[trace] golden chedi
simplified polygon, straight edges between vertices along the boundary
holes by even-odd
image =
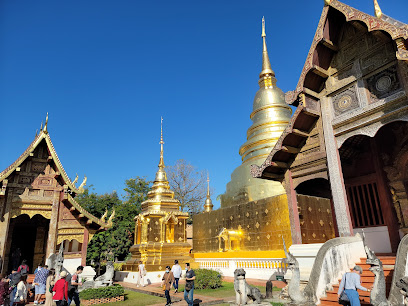
[[[154,182],[152,187],[148,194],[148,199],[142,203],[142,211],[139,215],[135,217],[135,239],[134,244],[130,249],[132,257],[123,267],[123,271],[138,271],[139,259],[145,264],[147,271],[163,271],[167,265],[172,266],[177,258],[180,264],[193,261],[189,254],[191,247],[187,241],[186,232],[186,226],[189,213],[180,211],[180,202],[174,198],[174,193],[170,188],[165,169],[163,157],[163,134],[161,130],[160,151],[160,160]]]
[[[221,207],[226,207],[266,198],[286,193],[279,182],[263,180],[251,177],[250,170],[252,164],[261,165],[272,149],[290,120],[292,109],[286,104],[283,91],[276,86],[276,81],[275,74],[271,67],[266,45],[265,22],[262,18],[262,33],[263,45],[262,68],[258,81],[260,88],[257,92],[253,104],[253,110],[250,116],[253,122],[252,126],[247,130],[247,140],[240,148],[239,153],[242,159],[242,164],[234,170],[231,176],[231,180],[226,187],[226,191],[221,197]]]

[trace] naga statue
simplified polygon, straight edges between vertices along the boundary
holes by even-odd
[[[287,250],[284,238],[282,236],[284,250],[287,261],[287,268],[291,270],[292,272],[292,277],[290,282],[288,286],[288,294],[290,298],[294,303],[298,304],[302,304],[307,303],[307,298],[304,296],[303,291],[300,290],[300,275],[299,264],[296,258]]]
[[[84,282],[83,286],[79,287],[81,291],[85,289],[92,288],[98,288],[107,286],[111,286],[113,284],[114,272],[114,266],[112,261],[108,261],[106,265],[106,272],[102,275],[98,277],[94,280]]]
[[[369,269],[375,276],[374,283],[370,295],[370,303],[374,306],[387,306],[391,304],[387,301],[386,294],[386,284],[384,274],[383,265],[380,259],[378,259],[374,252],[366,245],[364,245],[365,250],[367,257],[366,263],[372,265]]]
[[[59,274],[63,271],[64,253],[64,241],[62,241],[60,246],[58,254],[56,260],[56,265],[55,267],[57,275],[59,276]]]
[[[396,286],[400,289],[400,293],[403,295],[403,299],[404,303],[403,305],[408,305],[408,277],[403,277],[403,278],[399,280],[396,284]]]

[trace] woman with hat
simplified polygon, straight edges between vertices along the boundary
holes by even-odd
[[[343,290],[349,300],[349,304],[352,306],[360,306],[359,293],[358,295],[357,289],[364,291],[369,291],[371,290],[362,286],[360,277],[363,272],[362,268],[359,266],[355,266],[352,271],[353,272],[348,272],[343,275],[340,285],[339,284],[338,296],[341,301],[343,301],[341,295]]]
[[[63,270],[60,274],[60,278],[55,284],[52,290],[52,291],[56,293],[54,294],[53,299],[56,303],[57,306],[65,306],[67,305],[68,297],[68,283],[66,280],[67,272]]]

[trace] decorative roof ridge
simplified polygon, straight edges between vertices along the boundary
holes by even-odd
[[[112,221],[115,214],[115,212],[113,211],[108,221],[109,222],[103,222],[102,219],[103,218],[99,219],[82,207],[70,194],[66,193],[65,192],[66,198],[71,205],[82,214],[86,217],[93,222],[97,224],[105,229],[107,229],[111,228],[113,224]]]
[[[314,52],[318,44],[323,40],[323,32],[326,19],[330,8],[335,9],[344,15],[346,19],[346,23],[353,20],[362,22],[367,26],[368,32],[379,30],[387,32],[394,41],[400,38],[407,40],[408,38],[408,24],[400,22],[389,23],[389,20],[394,20],[384,14],[380,18],[370,15],[341,2],[337,0],[325,0],[325,5],[323,8],[321,16],[310,48],[296,88],[294,91],[290,91],[285,94],[286,103],[292,104],[297,100],[300,93],[303,92],[303,86],[306,75],[313,67],[313,58]],[[397,58],[400,59],[408,60],[408,56],[405,51],[398,50],[396,53]]]
[[[1,172],[0,173],[0,182],[7,178],[18,166],[20,166],[29,155],[37,146],[41,141],[43,137],[42,133],[38,134],[22,154],[8,167]]]
[[[299,115],[305,108],[304,104],[300,104],[297,108],[293,116],[292,117],[290,122],[286,127],[282,133],[279,139],[266,159],[260,166],[254,165],[256,164],[251,165],[251,170],[250,170],[252,177],[257,178],[261,178],[264,170],[269,166],[272,164],[272,160],[275,154],[282,149],[282,146],[283,142],[287,135],[288,135],[293,131],[293,127],[296,120]]]
[[[45,140],[50,153],[58,169],[64,180],[64,182],[74,193],[79,194],[83,193],[87,178],[85,177],[84,181],[78,189],[72,182],[68,176],[59,159],[48,132],[45,124],[44,130],[41,130],[39,134],[35,138],[23,153],[8,167],[0,173],[0,182],[7,178],[14,171],[24,162],[37,147],[43,139]]]
[[[84,180],[78,188],[75,185],[71,180],[67,174],[57,154],[55,149],[48,132],[43,132],[40,134],[45,134],[45,139],[48,147],[49,147],[51,155],[53,158],[57,167],[64,179],[65,184],[68,185],[71,190],[72,191],[77,194],[82,194],[84,191],[84,186],[86,186],[87,177],[85,176]]]

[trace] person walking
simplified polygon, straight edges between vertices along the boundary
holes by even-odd
[[[35,287],[35,295],[34,304],[38,306],[41,296],[46,293],[46,283],[49,272],[44,266],[40,263],[38,267],[35,271],[34,285]]]
[[[18,266],[17,272],[21,273],[21,275],[27,275],[29,272],[29,266],[27,264],[27,260],[24,259],[19,267]]]
[[[355,266],[351,272],[346,272],[343,276],[339,286],[338,295],[339,299],[344,289],[344,291],[348,298],[350,302],[351,306],[360,306],[359,293],[358,295],[357,289],[364,291],[369,291],[371,290],[361,286],[361,281],[360,276],[364,270],[359,266]]]
[[[175,290],[174,293],[176,294],[178,291],[178,286],[179,280],[182,274],[182,269],[178,262],[178,260],[175,260],[173,265],[171,271],[173,274],[175,280],[173,284]]]
[[[78,266],[76,271],[74,274],[71,278],[71,287],[72,287],[69,292],[68,302],[68,306],[71,304],[72,300],[74,301],[76,306],[80,306],[80,302],[79,295],[78,286],[82,286],[82,282],[80,280],[79,276],[83,271],[84,267],[82,266]]]
[[[141,286],[145,287],[144,281],[144,277],[147,274],[146,269],[142,261],[139,261],[139,266],[138,264],[139,271],[138,276],[137,287]]]
[[[186,283],[184,293],[184,300],[187,302],[188,306],[193,306],[193,301],[194,281],[196,277],[194,272],[191,268],[189,263],[186,263]]]
[[[55,284],[52,290],[52,291],[56,293],[54,294],[53,299],[56,303],[57,306],[67,306],[68,296],[68,283],[66,280],[67,272],[63,270],[60,274],[60,278]]]
[[[10,306],[13,306],[14,302],[14,298],[16,294],[17,290],[17,284],[19,283],[21,276],[22,275],[18,272],[17,271],[17,267],[16,269],[12,271],[12,273],[8,276],[9,282],[9,292]]]
[[[45,306],[53,306],[53,298],[52,289],[55,284],[55,268],[54,270],[53,268],[49,270],[48,276],[46,280],[46,285],[45,302]]]
[[[14,304],[12,305],[25,305],[27,302],[27,284],[26,279],[27,281],[27,275],[21,275],[19,283],[17,284],[17,288],[16,293],[14,297]]]
[[[165,274],[164,274],[162,279],[164,288],[165,290],[165,294],[167,301],[167,302],[166,306],[172,305],[171,304],[170,291],[172,283],[174,283],[175,279],[173,273],[174,272],[171,272],[170,266],[166,266],[166,269]]]

